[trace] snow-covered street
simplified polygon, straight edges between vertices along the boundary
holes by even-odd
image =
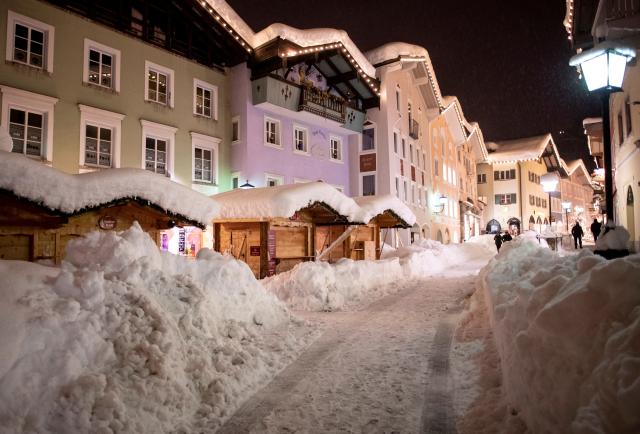
[[[454,398],[449,375],[449,354],[453,334],[465,297],[476,286],[474,272],[481,262],[477,261],[458,269],[455,277],[444,275],[404,282],[395,294],[387,296],[357,312],[297,313],[310,321],[320,323],[327,331],[291,365],[246,403],[219,431],[223,433],[260,432],[455,432]]]

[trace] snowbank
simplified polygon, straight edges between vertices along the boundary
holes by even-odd
[[[565,432],[586,433],[609,432],[632,432],[640,426],[640,414],[637,410],[640,392],[640,255],[608,261],[585,250],[576,255],[561,257],[550,251],[522,239],[504,245],[498,256],[483,269],[480,275],[501,360],[505,393],[510,403],[520,414],[532,432]]]
[[[18,196],[43,205],[48,208],[70,214],[89,208],[95,207],[125,198],[136,198],[149,201],[167,211],[180,215],[207,226],[218,213],[218,205],[207,197],[187,187],[172,181],[168,178],[142,169],[111,169],[75,175],[66,174],[20,154],[0,151],[0,188],[10,191]]]
[[[246,264],[205,249],[195,260],[159,252],[152,240],[136,224],[124,233],[96,232],[69,243],[65,262],[60,269],[16,261],[0,261],[0,348],[0,432],[196,432],[214,430],[240,402],[287,364],[303,342],[291,336],[291,321],[285,306],[261,287]]]
[[[630,238],[630,234],[626,228],[622,226],[616,226],[614,222],[608,222],[601,232],[601,236],[596,240],[596,250],[623,250],[628,248]]]
[[[340,310],[372,301],[394,290],[394,283],[406,279],[434,276],[452,267],[478,260],[486,261],[495,253],[479,244],[459,244],[443,245],[437,241],[423,240],[417,244],[397,249],[386,248],[380,261],[355,261],[348,259],[343,259],[333,264],[325,262],[306,262],[299,264],[290,271],[262,280],[264,287],[286,303],[291,309],[316,311],[329,310]]]

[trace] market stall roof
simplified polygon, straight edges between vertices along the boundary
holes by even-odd
[[[375,220],[382,227],[393,227],[410,228],[416,221],[416,216],[406,205],[395,196],[391,195],[383,195],[381,196],[365,196],[355,197],[354,200],[361,208],[364,213],[369,216],[370,220]]]
[[[487,162],[491,164],[535,160],[542,159],[549,172],[554,171],[562,171],[563,169],[558,151],[551,134],[546,134],[538,136],[497,142],[494,151],[488,154]],[[488,146],[489,150],[495,146]]]
[[[316,223],[325,224],[360,224],[367,223],[369,218],[352,198],[346,196],[331,185],[320,181],[259,188],[237,189],[211,196],[220,206],[220,213],[216,220],[221,221],[233,219],[251,219],[266,220],[276,218],[308,218]]]
[[[4,151],[0,151],[0,189],[7,191],[18,197],[65,215],[71,215],[129,199],[147,203],[181,219],[202,226],[209,224],[218,213],[219,207],[215,202],[206,196],[178,183],[172,181],[168,178],[142,169],[109,169],[88,173],[72,175],[47,166],[42,163],[19,154]]]

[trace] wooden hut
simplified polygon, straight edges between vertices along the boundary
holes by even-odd
[[[258,279],[291,269],[300,262],[316,259],[323,250],[333,245],[342,235],[349,226],[361,224],[360,209],[351,198],[345,196],[333,187],[322,182],[309,183],[243,190],[239,189],[213,196],[220,207],[220,217],[214,220],[214,249],[220,252],[228,252],[236,258],[246,262]],[[344,256],[344,251],[338,249],[334,255],[325,259],[330,259]]]
[[[95,230],[106,231],[127,229],[136,221],[159,245],[161,231],[176,226],[189,225],[202,227],[216,215],[217,207],[210,199],[168,179],[140,169],[114,169],[79,175],[69,175],[43,165],[24,156],[0,152],[0,259],[27,260],[48,260],[58,263],[63,259],[66,245],[71,240]]]

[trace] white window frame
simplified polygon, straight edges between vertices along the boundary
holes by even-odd
[[[265,182],[265,186],[269,187],[269,180],[272,179],[277,181],[276,187],[277,186],[284,185],[284,176],[265,172],[264,175]]]
[[[333,135],[330,135],[329,140],[329,157],[330,161],[338,163],[342,163],[344,162],[343,153],[343,142],[342,137],[337,136]],[[333,158],[331,150],[333,140],[334,141],[337,142],[338,146],[338,152],[339,158],[337,159]]]
[[[296,154],[309,155],[309,136],[308,129],[298,124],[294,124],[292,129],[293,133],[293,152]],[[304,142],[304,150],[297,150],[296,143],[297,139],[296,134],[299,131],[303,132]]]
[[[26,91],[8,86],[0,85],[0,93],[2,96],[2,114],[0,124],[9,132],[9,112],[11,108],[26,111],[32,111],[43,115],[43,138],[44,140],[41,158],[50,164],[53,159],[53,145],[54,111],[54,106],[59,100],[55,98]]]
[[[263,123],[263,137],[264,145],[270,147],[281,150],[283,149],[281,137],[282,135],[282,125],[280,120],[267,116],[265,116]],[[267,122],[275,123],[276,127],[276,139],[277,143],[275,144],[271,143],[267,141]]]
[[[240,120],[240,116],[234,116],[232,119],[232,129],[231,134],[232,144],[235,144],[241,141],[242,136],[240,127],[241,125]],[[236,140],[233,140],[233,123],[237,124],[237,129],[238,133],[237,138]]]
[[[163,106],[174,108],[174,90],[175,74],[173,70],[149,61],[145,59],[144,94],[144,100],[150,102]],[[168,83],[167,89],[168,87],[167,103],[166,105],[157,101],[149,99],[149,80],[148,78],[150,69],[168,76],[167,77]]]
[[[217,86],[196,78],[193,78],[193,114],[196,116],[203,117],[209,119],[218,120],[218,88]],[[211,92],[211,116],[206,116],[206,115],[197,113],[196,109],[197,105],[197,89],[198,87],[202,88]]]
[[[360,173],[359,180],[360,196],[364,196],[364,192],[363,187],[364,182],[363,181],[365,176],[374,176],[374,192],[373,196],[376,196],[378,193],[378,185],[377,172],[373,171],[371,172],[364,172]]]
[[[192,147],[192,157],[191,161],[192,167],[191,174],[192,172],[192,182],[211,185],[219,185],[219,147],[222,140],[221,138],[205,135],[195,132],[190,132]],[[209,150],[212,152],[212,166],[211,164],[212,177],[211,181],[201,180],[195,179],[195,149],[197,148]]]
[[[20,14],[8,9],[7,22],[6,57],[6,61],[30,67],[36,69],[41,69],[49,73],[53,73],[55,36],[55,27],[51,25]],[[45,56],[42,69],[27,63],[19,62],[13,59],[15,39],[14,38],[15,25],[17,22],[26,26],[34,28],[44,33],[44,42],[43,55]]]
[[[399,155],[399,150],[398,150],[400,145],[399,140],[400,142],[400,134],[398,130],[393,130],[393,135],[392,137],[394,149],[394,153],[397,155]]]
[[[370,124],[363,128],[363,139],[360,148],[360,153],[371,153],[376,152],[377,148],[377,125],[373,123]],[[373,135],[373,148],[364,150],[364,131],[369,129],[373,129],[374,134]]]
[[[92,40],[85,38],[84,43],[83,79],[84,83],[90,86],[94,86],[98,88],[106,89],[110,89],[118,93],[120,92],[120,79],[121,51]],[[112,87],[107,87],[100,84],[89,82],[89,53],[91,49],[107,54],[112,55]]]
[[[140,122],[142,127],[141,150],[141,154],[142,158],[141,163],[141,169],[146,170],[145,160],[146,140],[147,136],[158,139],[166,140],[168,148],[167,155],[167,175],[171,180],[175,179],[174,168],[175,146],[175,134],[178,128],[141,119]]]
[[[88,124],[97,126],[103,128],[110,128],[112,131],[112,149],[111,168],[119,168],[121,164],[121,145],[122,121],[126,116],[123,114],[112,112],[81,104],[79,104],[80,116],[80,145],[79,166],[85,169],[86,127]],[[104,167],[91,165],[90,169],[103,169]]]

